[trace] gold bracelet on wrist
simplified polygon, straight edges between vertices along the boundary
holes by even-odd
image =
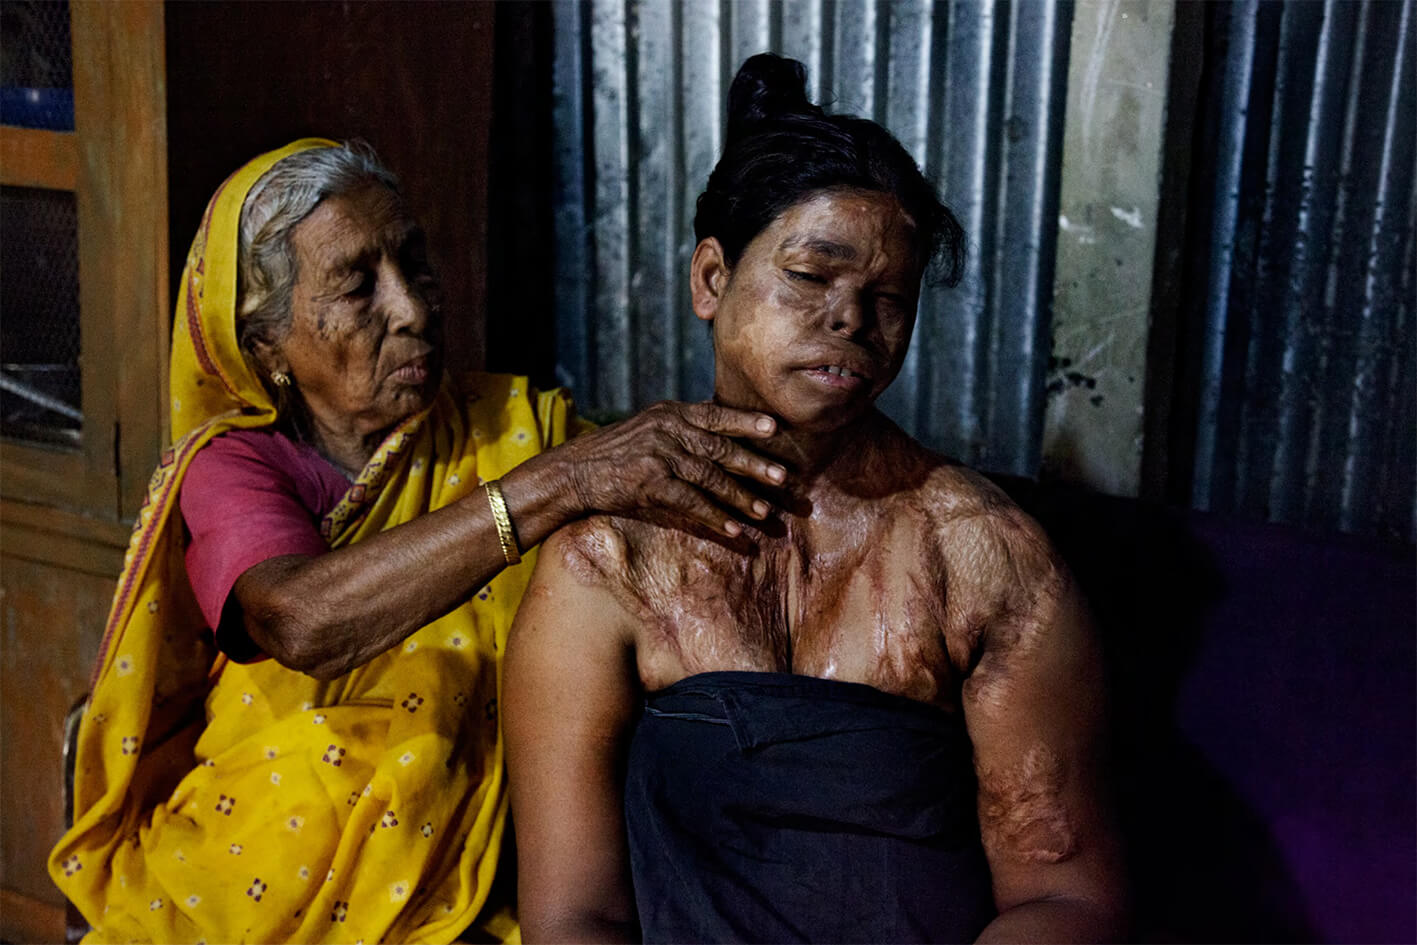
[[[507,565],[514,565],[521,561],[521,554],[518,548],[512,524],[498,480],[491,480],[484,483],[483,487],[495,524],[502,551]]]
[[[512,516],[507,515],[507,500],[502,498],[502,484],[495,479],[490,479],[481,485],[483,492],[487,493],[487,504],[492,510],[492,519],[497,525],[497,539],[502,545],[502,557],[507,559],[507,564],[514,564],[521,559],[521,551],[517,550],[517,537],[512,528]]]

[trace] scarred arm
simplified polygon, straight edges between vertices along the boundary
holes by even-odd
[[[955,569],[957,598],[983,603],[982,609],[959,617],[983,625],[975,664],[963,687],[963,704],[979,782],[978,811],[999,914],[981,935],[979,942],[1099,942],[1126,937],[1126,895],[1120,839],[1109,808],[1105,769],[1106,716],[1101,656],[1081,592],[1037,525],[1014,508],[984,514],[962,529],[966,554]]]

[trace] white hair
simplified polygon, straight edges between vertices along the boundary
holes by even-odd
[[[373,182],[399,192],[398,178],[384,166],[368,143],[357,140],[340,145],[306,150],[281,159],[259,179],[248,194],[242,208],[239,231],[237,298],[237,332],[239,345],[248,362],[261,373],[253,353],[256,343],[278,344],[290,330],[292,293],[298,274],[292,238],[295,229],[325,198],[348,195]]]

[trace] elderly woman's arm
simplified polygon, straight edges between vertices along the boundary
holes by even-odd
[[[375,657],[468,598],[506,566],[496,526],[484,493],[479,489],[455,503],[353,545],[319,556],[287,555],[269,559],[246,570],[236,582],[223,620],[240,619],[253,642],[279,663],[321,679],[335,678]],[[785,470],[737,443],[734,438],[766,438],[775,427],[766,415],[705,404],[661,404],[621,423],[588,433],[531,459],[505,474],[500,481],[520,548],[531,548],[565,523],[592,513],[631,515],[665,511],[687,524],[734,537],[742,531],[736,519],[763,519],[770,507],[735,476],[776,487],[785,479]]]

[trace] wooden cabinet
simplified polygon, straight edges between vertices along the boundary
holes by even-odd
[[[0,669],[5,721],[0,753],[0,937],[14,942],[63,940],[62,899],[44,872],[47,852],[63,827],[61,761],[63,715],[84,693],[129,529],[162,437],[167,333],[167,220],[163,8],[160,3],[138,0],[122,3],[76,2],[70,6],[74,131],[0,126],[0,181],[8,188],[36,188],[74,197],[78,263],[79,386],[82,407],[77,436],[46,444],[9,436],[0,445],[0,584],[5,640]],[[0,239],[20,238],[8,228]]]
[[[0,453],[0,494],[6,502],[41,504],[102,522],[116,522],[135,514],[162,433],[168,311],[166,156],[163,9],[160,3],[137,0],[123,3],[77,2],[72,4],[74,132],[0,127],[0,179],[6,185],[71,191],[76,198],[79,276],[80,380],[83,416],[77,444],[68,449],[7,438]],[[4,549],[21,548],[5,515]]]

